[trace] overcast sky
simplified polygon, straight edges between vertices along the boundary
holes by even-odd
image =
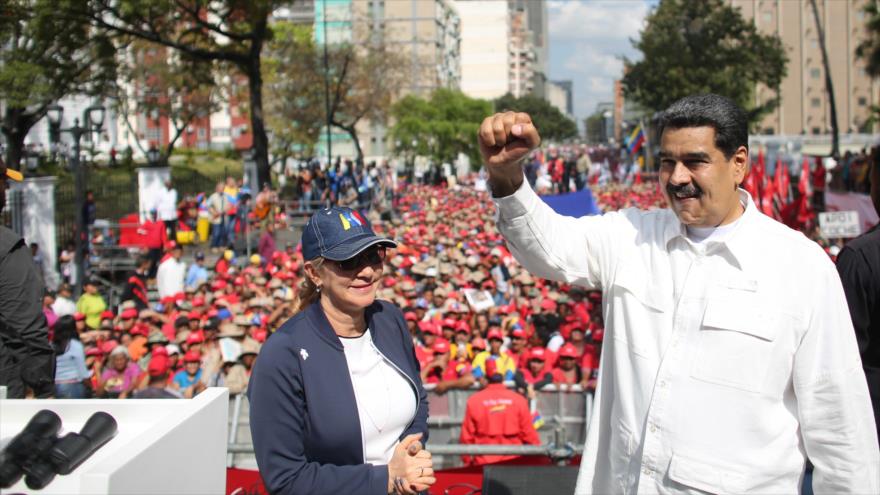
[[[548,0],[549,59],[549,80],[573,80],[573,102],[575,115],[580,122],[592,113],[599,102],[613,101],[613,81],[621,77],[623,65],[621,55],[631,59],[636,58],[638,52],[632,46],[630,39],[637,38],[650,6],[656,4],[656,0]]]

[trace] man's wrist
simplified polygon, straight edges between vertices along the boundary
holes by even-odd
[[[519,174],[508,174],[504,176],[494,177],[490,174],[489,183],[489,187],[493,198],[500,198],[512,195],[519,189],[524,181],[524,175],[520,169]]]

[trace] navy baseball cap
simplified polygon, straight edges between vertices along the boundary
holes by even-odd
[[[346,207],[335,206],[318,211],[313,214],[304,228],[302,239],[302,252],[304,260],[311,260],[320,257],[336,261],[351,259],[370,247],[376,245],[381,245],[392,248],[397,246],[396,241],[376,235],[368,221],[359,212]]]

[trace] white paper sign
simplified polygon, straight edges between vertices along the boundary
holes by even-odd
[[[468,289],[464,289],[464,294],[468,303],[475,312],[480,312],[485,311],[494,306],[494,301],[490,292],[484,290]]]
[[[819,213],[819,219],[820,231],[823,237],[827,239],[840,238],[850,238],[859,236],[861,233],[860,221],[858,212],[854,211],[838,211],[834,212],[825,212]]]

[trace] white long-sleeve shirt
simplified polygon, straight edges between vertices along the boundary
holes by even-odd
[[[687,238],[685,228],[670,209],[643,211],[632,209],[577,219],[556,214],[525,183],[515,194],[495,200],[499,217],[498,226],[516,258],[534,275],[602,290],[606,328],[598,388],[575,493],[799,493],[807,457],[815,464],[813,487],[816,493],[880,493],[880,455],[866,383],[844,295],[833,264],[816,244],[759,212],[746,191],[739,191],[746,209],[734,230],[718,240],[693,243]]]
[[[160,298],[173,296],[184,291],[184,279],[186,271],[186,264],[177,260],[174,257],[170,256],[160,263],[157,270],[156,283],[157,281],[157,290]]]

